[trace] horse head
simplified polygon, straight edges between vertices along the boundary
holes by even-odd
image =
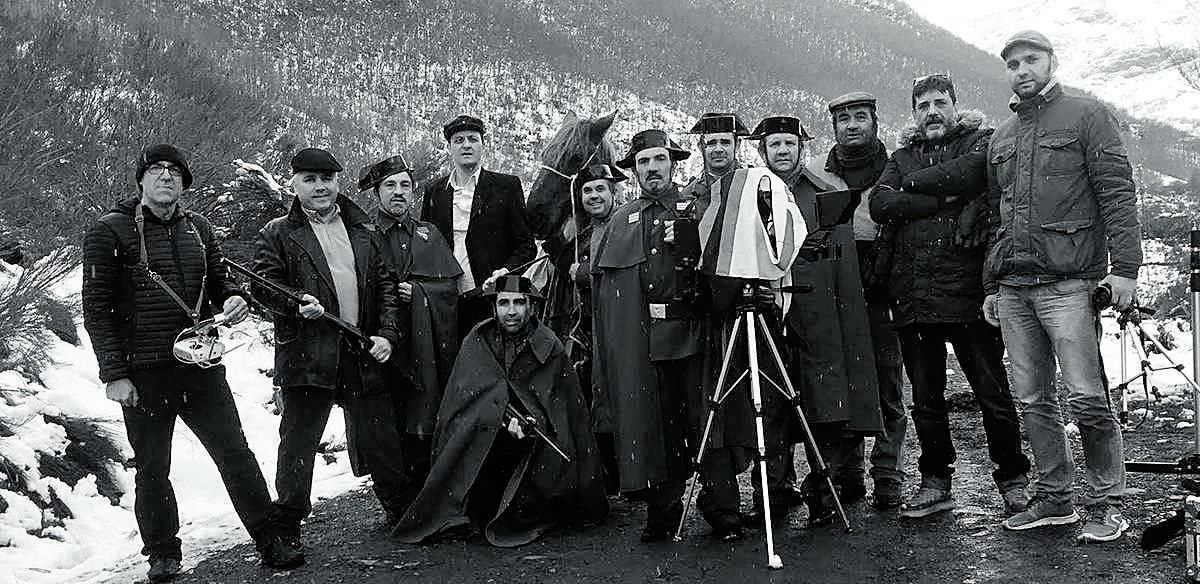
[[[531,188],[527,203],[531,227],[535,238],[544,239],[557,232],[565,220],[572,217],[572,205],[570,189],[572,178],[587,165],[599,163],[610,164],[616,159],[613,144],[605,138],[605,134],[612,124],[618,112],[614,111],[610,114],[594,119],[580,118],[573,112],[568,112],[563,123],[541,152],[541,168]]]

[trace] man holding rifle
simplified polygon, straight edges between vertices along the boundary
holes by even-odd
[[[426,542],[440,535],[468,535],[478,528],[493,546],[512,547],[527,544],[555,525],[573,519],[601,520],[608,512],[597,448],[590,430],[587,408],[573,366],[562,344],[547,326],[537,321],[533,303],[541,298],[527,278],[508,274],[495,280],[495,290],[484,292],[493,303],[495,317],[478,324],[464,340],[439,409],[434,437],[434,463],[425,485],[392,534],[399,540],[408,543]]]
[[[259,233],[253,271],[272,284],[257,283],[256,295],[274,315],[276,343],[275,382],[282,390],[282,414],[276,478],[277,502],[289,545],[299,548],[300,522],[311,510],[311,487],[315,452],[333,404],[338,403],[344,410],[351,467],[357,477],[369,473],[389,524],[404,513],[407,481],[393,404],[381,364],[387,361],[399,337],[395,326],[398,304],[394,282],[387,274],[373,225],[364,211],[348,198],[337,193],[337,174],[343,167],[326,151],[307,147],[296,154],[291,161],[296,198],[288,215],[271,220]]]

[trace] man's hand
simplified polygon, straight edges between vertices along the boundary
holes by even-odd
[[[515,417],[510,417],[506,428],[509,433],[517,439],[521,439],[525,438],[525,434],[519,420]]]
[[[1128,278],[1109,273],[1101,282],[1102,285],[1106,283],[1111,287],[1112,293],[1112,304],[1118,310],[1122,310],[1126,308],[1135,300],[1137,279],[1133,278]]]
[[[304,302],[299,307],[299,314],[306,319],[316,319],[321,317],[325,311],[319,300],[310,294],[304,294],[300,299]]]
[[[997,294],[990,294],[985,297],[983,305],[983,313],[986,321],[993,326],[998,327],[1001,325],[998,317],[997,298]]]
[[[106,388],[106,395],[109,399],[117,402],[123,406],[130,407],[136,407],[138,403],[139,399],[138,393],[132,381],[128,378],[121,378],[107,383]]]
[[[376,360],[381,363],[386,362],[391,356],[393,348],[391,342],[386,338],[378,336],[372,336],[369,338],[373,341],[373,345],[368,353]]]
[[[413,285],[409,282],[399,282],[397,285],[397,291],[400,300],[404,302],[411,302]]]
[[[235,295],[227,298],[223,305],[223,313],[226,318],[227,324],[234,325],[240,322],[249,315],[249,308],[244,298],[240,296]]]
[[[491,275],[487,278],[481,287],[481,289],[490,289],[494,290],[496,282],[498,279],[510,273],[506,267],[502,267],[493,271]]]

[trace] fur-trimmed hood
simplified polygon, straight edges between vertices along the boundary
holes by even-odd
[[[981,128],[985,127],[986,117],[982,111],[974,109],[958,110],[956,118],[957,125],[953,133],[964,132],[973,132]],[[925,141],[924,137],[916,123],[912,122],[904,127],[901,131],[898,142],[899,148],[905,148],[915,143]]]

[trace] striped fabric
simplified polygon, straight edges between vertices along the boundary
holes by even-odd
[[[807,234],[806,224],[785,182],[764,167],[737,169],[724,176],[711,190],[711,199],[699,220],[699,232],[702,251],[699,270],[710,275],[777,281],[788,275]],[[771,214],[768,223],[774,234],[774,245],[759,211],[758,198],[760,189],[770,190]]]

